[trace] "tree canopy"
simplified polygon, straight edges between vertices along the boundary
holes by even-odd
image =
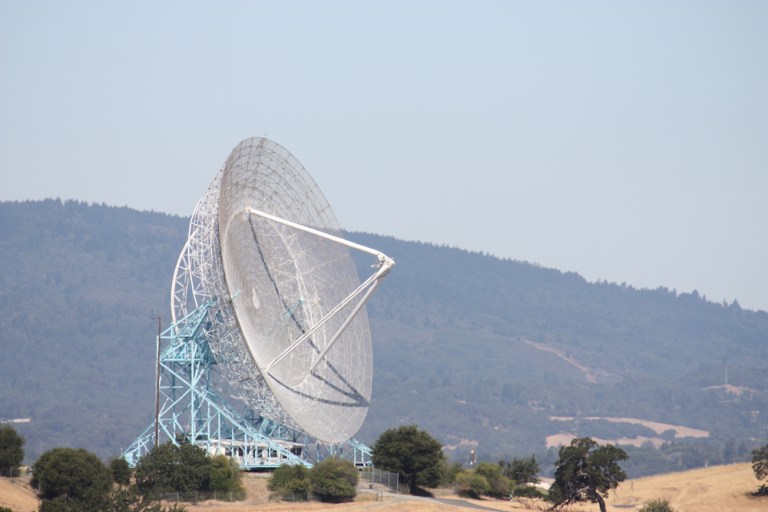
[[[111,459],[109,465],[112,476],[114,482],[121,485],[129,485],[132,471],[126,459],[122,457],[118,457]]]
[[[194,445],[187,443],[178,445],[168,442],[153,449],[146,455],[141,458],[135,469],[135,479],[137,488],[142,494],[151,496],[174,492],[185,494],[197,491],[208,491],[210,483],[210,460],[204,450]]]
[[[555,481],[550,490],[550,497],[557,507],[580,501],[597,502],[602,512],[606,512],[606,508],[603,496],[607,496],[609,490],[617,487],[619,483],[625,479],[626,475],[617,462],[628,459],[627,454],[621,449],[612,445],[600,446],[590,438],[586,437],[572,440],[570,445],[561,447],[559,451],[559,457],[556,462]]]
[[[117,468],[122,474],[114,477],[116,482],[121,483],[121,487],[113,488],[113,475],[111,470],[92,453],[83,449],[61,448],[54,448],[42,454],[33,466],[33,475],[31,486],[37,490],[41,501],[39,509],[43,512],[184,512],[186,508],[176,505],[164,507],[152,497],[143,496],[136,491],[135,487],[125,483],[127,464],[123,458],[113,459],[110,463],[111,468]]]
[[[535,484],[539,482],[539,478],[536,476],[540,471],[540,467],[534,455],[529,456],[531,457],[514,458],[509,462],[499,462],[502,469],[503,475],[512,480],[518,485]]]
[[[23,460],[24,456],[23,446],[26,440],[11,426],[6,424],[0,424],[0,476],[14,476],[17,472],[19,466]]]
[[[756,478],[761,481],[768,479],[768,445],[767,445],[752,451],[752,467]],[[757,492],[760,495],[768,495],[768,487],[764,484],[760,486]]]
[[[240,472],[238,464],[224,455],[211,458],[201,447],[185,442],[179,445],[169,442],[153,449],[139,461],[134,472],[136,488],[143,496],[156,497],[166,493],[177,493],[182,496],[192,497],[201,492],[228,492],[231,499],[243,499],[244,493],[240,479]]]
[[[408,485],[412,494],[419,486],[433,487],[438,485],[444,460],[441,444],[428,433],[414,425],[385,430],[374,444],[372,460],[375,467],[388,471],[399,473]]]
[[[33,465],[32,487],[38,490],[38,496],[41,500],[40,511],[44,512],[66,510],[98,511],[105,510],[112,487],[112,479],[110,471],[95,455],[83,449],[55,448],[44,453]]]

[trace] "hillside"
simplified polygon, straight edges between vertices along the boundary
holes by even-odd
[[[614,512],[639,509],[646,500],[662,498],[667,499],[677,512],[755,512],[765,510],[768,506],[768,498],[755,498],[750,495],[758,486],[750,465],[742,463],[660,475],[625,481],[614,491],[606,502],[608,510]],[[466,506],[447,506],[445,502],[438,502],[405,496],[387,496],[381,501],[375,501],[375,496],[361,492],[355,502],[343,504],[297,504],[269,502],[265,475],[245,474],[243,478],[248,494],[245,501],[232,503],[210,502],[186,506],[190,512],[239,512],[248,509],[268,510],[274,512],[294,512],[307,510],[356,512],[374,509],[384,512],[435,512],[439,510],[449,510],[458,512],[474,510],[469,505],[476,505],[497,510],[546,510],[546,505],[542,502],[495,500],[464,500],[441,490],[437,494],[441,497]],[[18,512],[33,512],[37,510],[37,502],[25,479],[11,481],[0,477],[0,506],[7,506]],[[573,511],[597,511],[597,504],[581,504],[567,508]]]
[[[384,251],[398,264],[370,302],[369,314],[374,342],[374,391],[369,415],[358,437],[371,443],[386,427],[416,422],[442,440],[453,459],[466,460],[470,449],[476,447],[480,461],[536,453],[545,468],[554,460],[554,450],[546,445],[557,434],[585,435],[642,446],[629,447],[631,476],[747,459],[750,448],[764,444],[768,409],[768,313],[744,310],[737,304],[713,304],[697,293],[680,294],[668,289],[642,290],[611,283],[589,283],[578,275],[472,252],[355,232],[350,238]],[[64,445],[89,448],[105,458],[118,454],[151,422],[153,407],[154,314],[161,313],[167,322],[170,278],[187,230],[187,218],[113,207],[51,200],[0,204],[0,343],[7,357],[0,358],[0,419],[30,418],[16,426],[26,438],[29,461],[49,447]]]

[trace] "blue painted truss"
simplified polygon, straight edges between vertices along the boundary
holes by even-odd
[[[371,449],[353,438],[343,446],[331,446],[310,442],[306,435],[249,411],[242,415],[236,412],[212,387],[212,374],[216,361],[207,340],[206,327],[213,301],[209,301],[161,333],[157,342],[159,403],[157,422],[153,421],[122,455],[132,467],[158,444],[190,442],[202,448],[211,455],[226,455],[236,460],[243,470],[274,468],[284,464],[300,464],[310,467],[312,462],[328,456],[351,456],[357,466],[370,466]]]

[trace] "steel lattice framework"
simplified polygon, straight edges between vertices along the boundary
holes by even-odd
[[[263,421],[260,417],[247,418],[235,411],[214,389],[214,369],[216,362],[208,343],[209,328],[214,324],[210,319],[218,313],[213,300],[202,305],[161,333],[158,342],[160,372],[158,378],[161,406],[156,423],[152,423],[122,455],[132,467],[160,442],[188,442],[196,444],[212,455],[222,454],[234,458],[243,469],[276,467],[284,463],[312,466],[302,455],[305,443],[299,433],[280,425]]]

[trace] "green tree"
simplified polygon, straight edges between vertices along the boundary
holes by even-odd
[[[42,454],[33,466],[32,487],[38,489],[38,496],[41,500],[40,512],[67,511],[97,511],[106,510],[112,485],[112,479],[109,469],[93,454],[83,449],[55,448]]]
[[[351,501],[356,496],[357,490],[358,473],[357,469],[351,461],[333,457],[329,457],[314,465],[309,473],[313,494],[322,502],[338,502]]]
[[[756,478],[761,481],[768,479],[768,445],[767,445],[752,451],[752,467]],[[764,484],[760,486],[757,492],[758,495],[768,495],[768,487]]]
[[[216,496],[228,499],[244,499],[245,492],[241,482],[241,474],[239,464],[233,459],[224,455],[218,455],[211,458],[210,465],[210,490],[220,494]]]
[[[194,445],[186,443],[177,446],[169,442],[151,450],[148,454],[141,458],[134,471],[135,483],[139,492],[146,496],[156,496],[161,494],[174,492],[186,496],[198,491],[204,492],[210,490],[211,472],[211,461],[204,450]]]
[[[122,485],[129,485],[132,471],[127,461],[122,457],[116,457],[110,461],[109,466],[112,474],[113,482]]]
[[[396,429],[390,429],[381,434],[373,446],[373,455],[372,460],[375,467],[384,470],[399,473],[408,485],[411,493],[415,492],[420,486],[433,487],[439,484],[444,458],[441,444],[428,433],[414,426],[402,426]]]
[[[283,498],[305,501],[309,499],[311,489],[311,485],[308,468],[302,465],[298,465],[284,464],[275,469],[270,477],[267,487],[273,493]]]
[[[535,454],[527,458],[514,458],[509,462],[502,461],[498,464],[502,467],[502,473],[507,477],[511,479],[518,485],[537,484],[539,480],[536,475],[541,471],[540,467],[535,458]]]
[[[25,444],[25,440],[12,426],[5,424],[0,424],[0,476],[14,476],[18,474],[18,468],[24,457],[23,445]]]
[[[555,481],[550,490],[550,497],[557,507],[580,501],[597,502],[602,512],[606,511],[604,496],[626,478],[626,474],[617,462],[628,459],[627,454],[621,449],[611,445],[599,447],[595,441],[587,437],[572,440],[570,446],[562,446],[559,451],[559,457],[556,462]]]
[[[639,510],[638,512],[675,512],[674,510],[666,499],[652,499],[645,502]]]

